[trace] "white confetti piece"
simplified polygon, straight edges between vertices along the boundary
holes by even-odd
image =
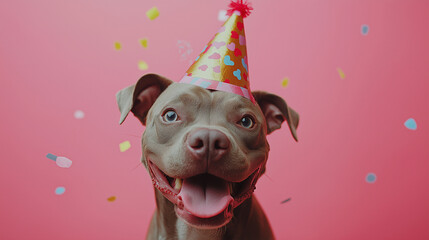
[[[225,22],[228,18],[227,11],[225,10],[220,10],[218,13],[218,20],[222,22]]]
[[[54,155],[49,153],[46,157],[56,162],[57,166],[61,167],[62,168],[70,168],[72,164],[72,161],[69,159],[65,157],[58,157]]]
[[[72,164],[72,161],[69,159],[65,157],[57,157],[56,162],[57,165],[62,168],[70,168]]]
[[[182,40],[178,40],[177,43],[178,49],[179,47],[180,60],[183,61],[188,60],[189,58],[189,57],[193,51],[193,50],[190,43],[186,41]]]
[[[74,117],[77,119],[81,119],[84,118],[85,114],[84,112],[80,110],[76,110],[74,113]]]

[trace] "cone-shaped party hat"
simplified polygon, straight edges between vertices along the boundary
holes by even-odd
[[[233,2],[229,5],[230,9],[228,12],[230,16],[219,30],[206,46],[188,70],[180,82],[196,85],[208,89],[223,91],[237,94],[249,99],[254,103],[256,103],[250,91],[248,69],[246,44],[243,19],[250,14],[251,8],[248,3],[238,0],[237,2]]]

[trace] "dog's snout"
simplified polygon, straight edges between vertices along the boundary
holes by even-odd
[[[216,160],[220,158],[226,154],[229,150],[230,146],[230,142],[227,136],[219,130],[201,128],[193,131],[188,135],[187,139],[187,143],[189,151],[196,157],[200,159]]]
[[[229,140],[225,134],[217,130],[210,130],[209,133],[209,139],[211,146],[212,144],[211,149],[216,150],[226,150],[228,149],[230,144]]]

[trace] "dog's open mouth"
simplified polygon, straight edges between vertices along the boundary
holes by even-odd
[[[245,200],[251,196],[255,188],[255,184],[259,173],[259,168],[246,179],[241,182],[229,182],[221,178],[208,174],[203,174],[190,177],[185,179],[173,178],[167,175],[149,160],[149,169],[154,186],[161,191],[164,196],[175,205],[177,215],[191,225],[201,228],[218,228],[228,223],[231,219],[233,215],[232,211]]]

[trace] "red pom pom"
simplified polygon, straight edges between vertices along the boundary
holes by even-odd
[[[237,2],[231,1],[231,3],[229,5],[228,15],[232,15],[235,11],[239,11],[240,12],[242,17],[244,18],[248,16],[253,9],[247,1],[239,0]]]

